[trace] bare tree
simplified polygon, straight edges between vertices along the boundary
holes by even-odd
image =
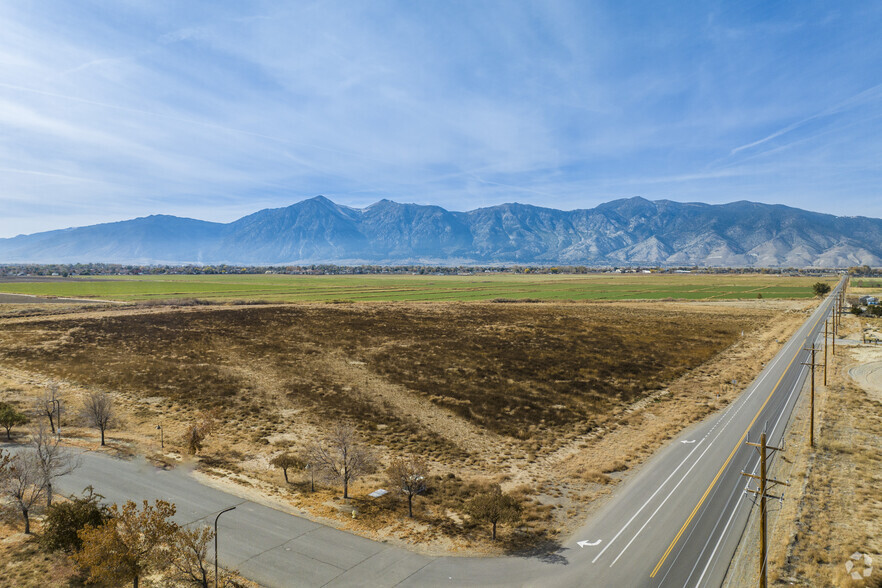
[[[90,392],[84,399],[81,415],[91,426],[99,429],[101,436],[101,446],[105,446],[105,431],[114,425],[116,417],[112,399],[109,395],[104,392]]]
[[[47,501],[47,508],[51,506],[53,493],[52,485],[53,479],[69,474],[80,465],[79,460],[75,459],[69,450],[61,446],[59,440],[47,431],[44,424],[40,422],[31,432],[31,445],[34,449],[42,473]]]
[[[360,444],[356,430],[350,425],[338,423],[327,437],[323,443],[313,445],[310,449],[310,463],[329,478],[343,484],[343,497],[348,499],[348,491],[349,483],[362,475],[375,471],[376,467],[374,457],[370,450]]]
[[[208,560],[208,550],[211,542],[214,537],[214,533],[208,525],[200,528],[181,529],[176,533],[171,546],[172,551],[175,555],[172,564],[175,579],[189,585],[199,586],[203,588],[209,588],[209,584],[213,585],[213,570]]]
[[[26,534],[30,534],[30,512],[44,492],[43,476],[39,461],[33,451],[26,450],[6,458],[0,456],[0,462],[4,462],[3,471],[0,475],[0,491],[21,514],[24,521]]]
[[[57,384],[53,383],[39,395],[35,401],[35,409],[38,414],[47,416],[52,434],[56,434],[56,423],[55,419],[56,414],[60,420],[61,405],[62,399]],[[60,428],[60,422],[58,424]]]
[[[214,532],[207,526],[188,528],[180,528],[170,542],[170,548],[175,557],[171,561],[171,571],[170,578],[185,585],[206,588],[216,585],[233,588],[240,585],[241,578],[235,570],[226,570],[222,568],[218,570],[217,582],[215,582],[214,570],[208,554],[211,543],[215,536]]]
[[[395,459],[387,470],[387,474],[391,486],[407,497],[408,505],[408,517],[413,517],[412,503],[414,496],[424,493],[427,489],[428,468],[425,462],[414,457]]]

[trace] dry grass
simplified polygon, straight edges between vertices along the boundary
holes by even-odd
[[[816,391],[816,448],[808,448],[808,410],[807,393],[803,395],[787,433],[785,445],[789,450],[776,463],[770,475],[780,479],[789,479],[793,485],[786,492],[786,499],[779,512],[777,505],[770,514],[769,580],[780,585],[821,586],[882,586],[882,495],[879,491],[882,474],[882,404],[853,382],[848,374],[850,368],[870,360],[882,360],[882,348],[837,346],[837,356],[831,363],[827,387],[820,385]],[[752,585],[756,583],[756,519],[753,515],[729,578],[730,585]],[[872,557],[874,573],[867,580],[855,581],[848,575],[845,564],[853,552],[867,553]],[[843,325],[846,331],[860,331],[860,322],[855,317],[847,317]]]
[[[181,458],[180,433],[198,410],[218,407],[225,423],[200,457],[204,468],[234,480],[239,493],[267,495],[318,517],[372,536],[428,544],[447,549],[473,549],[487,544],[484,532],[469,523],[456,496],[492,479],[510,490],[532,489],[524,525],[491,549],[524,550],[549,541],[583,519],[585,505],[602,495],[679,429],[725,405],[739,390],[720,385],[735,378],[746,385],[805,316],[805,303],[744,303],[470,304],[381,304],[115,309],[62,316],[5,319],[0,330],[0,385],[18,389],[17,398],[31,397],[52,379],[59,380],[71,406],[84,391],[103,388],[118,397],[128,423],[124,430],[109,433],[113,451],[145,451],[157,460],[176,464]],[[407,521],[395,500],[366,501],[359,497],[386,484],[382,476],[369,477],[356,487],[353,503],[362,514],[355,519],[334,499],[335,488],[309,494],[301,484],[286,485],[267,460],[285,448],[299,449],[340,418],[355,421],[366,438],[384,457],[416,453],[430,461],[437,485],[431,494],[417,498],[418,519]],[[74,442],[95,444],[88,430],[66,427]],[[167,450],[160,452],[154,426],[163,423]]]
[[[39,588],[49,586],[55,587],[82,586],[77,577],[76,571],[65,554],[45,552],[38,544],[38,535],[24,535],[16,524],[0,520],[0,586],[23,588],[32,587]],[[40,528],[39,521],[35,520],[31,528],[38,533]]]

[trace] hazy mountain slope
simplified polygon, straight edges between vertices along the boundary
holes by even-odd
[[[0,239],[0,263],[70,263],[85,262],[156,263],[210,263],[208,252],[213,250],[226,225],[222,224],[165,215],[155,215],[125,221],[25,235],[7,239]]]
[[[346,208],[320,196],[284,208],[263,210],[225,225],[161,215],[121,222],[0,239],[0,263],[31,262],[208,263],[260,264],[357,263],[530,263],[603,265],[610,264],[827,267],[857,265],[882,265],[882,220],[862,217],[838,217],[777,205],[742,202],[718,205],[656,201],[634,198],[609,202],[592,209],[565,211],[513,203],[456,213],[438,207],[382,201],[363,209]]]
[[[250,264],[284,263],[294,260],[322,260],[343,259],[350,251],[362,251],[369,247],[369,242],[357,227],[361,211],[339,206],[324,197],[315,197],[285,208],[263,210],[229,224],[214,252],[215,262]]]

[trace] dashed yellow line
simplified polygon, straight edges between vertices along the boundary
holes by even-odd
[[[798,351],[783,372],[777,383],[752,420],[726,460],[677,534],[650,575],[651,578],[654,578],[681,537],[684,532],[688,527],[696,514],[726,468],[754,424],[781,383],[798,356]],[[810,334],[825,315],[823,312],[809,330]]]

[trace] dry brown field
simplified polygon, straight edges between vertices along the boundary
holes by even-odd
[[[813,301],[733,301],[729,302],[501,303],[385,303],[80,309],[75,312],[0,316],[0,391],[23,407],[51,382],[57,382],[71,407],[85,391],[100,389],[113,394],[126,422],[110,435],[112,451],[144,453],[169,465],[186,461],[180,435],[202,410],[219,410],[222,424],[198,459],[201,470],[214,476],[211,481],[334,525],[390,540],[421,545],[426,552],[487,550],[486,533],[462,515],[465,499],[490,482],[499,482],[528,502],[523,524],[492,549],[520,550],[554,540],[577,524],[609,489],[682,428],[722,407],[740,391],[726,382],[748,384],[813,307]],[[416,520],[407,520],[395,496],[370,501],[365,494],[386,484],[380,473],[360,481],[349,504],[336,499],[340,491],[323,485],[313,494],[301,472],[288,484],[267,463],[279,451],[301,449],[340,420],[353,422],[384,463],[399,455],[419,455],[432,467],[432,491],[416,499]],[[64,432],[71,442],[95,446],[94,433],[80,427],[71,416]],[[160,451],[156,424],[164,426],[166,447]]]

